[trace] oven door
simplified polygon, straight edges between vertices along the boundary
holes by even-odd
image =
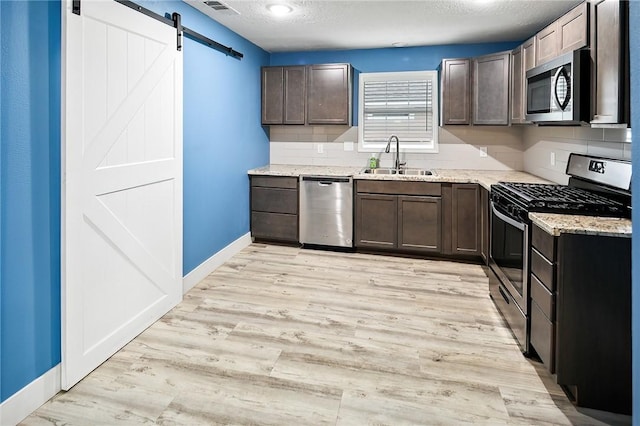
[[[494,283],[490,283],[491,294],[496,304],[509,324],[523,351],[528,352],[528,338],[529,254],[529,223],[517,220],[508,215],[491,201],[491,213],[490,266],[497,278]]]

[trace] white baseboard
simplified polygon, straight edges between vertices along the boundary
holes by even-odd
[[[58,393],[61,389],[61,366],[58,364],[23,388],[0,405],[0,425],[15,425],[23,420],[43,404]]]
[[[190,272],[183,278],[183,294],[185,294],[192,288],[216,269],[236,254],[252,243],[251,234],[247,233],[236,240],[212,256]]]

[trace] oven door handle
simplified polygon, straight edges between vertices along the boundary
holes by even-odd
[[[499,219],[520,230],[524,232],[525,230],[525,224],[517,221],[509,217],[498,210],[495,206],[494,202],[492,200],[491,204],[491,208],[494,215],[495,214]]]

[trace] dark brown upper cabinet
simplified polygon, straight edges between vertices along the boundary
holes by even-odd
[[[352,73],[350,64],[323,64],[306,66],[275,66],[262,68],[262,124],[266,125],[345,124],[351,124],[351,89]]]
[[[562,54],[585,47],[589,45],[589,8],[587,2],[583,2],[567,13],[536,34],[535,38],[536,42],[536,65],[540,65],[549,61]]]
[[[559,54],[569,53],[575,50],[580,49],[589,45],[589,10],[588,3],[585,1],[561,17],[558,21]]]
[[[444,59],[441,65],[441,125],[509,125],[510,52],[496,53],[475,58]]]
[[[470,64],[470,59],[464,58],[462,59],[444,59],[442,63],[441,72],[442,72],[441,81],[442,90],[441,111],[441,125],[466,125],[470,124]]]
[[[524,70],[523,45],[519,46],[511,52],[511,111],[510,118],[512,123],[515,124],[524,123],[524,117],[525,107],[524,100]]]
[[[536,66],[536,56],[535,41],[535,37],[531,37],[529,40],[525,41],[522,45],[523,74],[526,75],[525,73]]]
[[[510,65],[510,52],[503,52],[497,54],[487,55],[479,57],[473,59],[473,83],[472,87],[473,95],[473,107],[472,122],[476,125],[509,125],[509,105]]]
[[[305,124],[306,82],[306,67],[302,66],[291,66],[281,67],[262,67],[262,124]]]
[[[557,20],[536,34],[535,38],[536,60],[536,65],[542,64],[558,56],[558,44],[559,46],[558,37],[558,29]]]
[[[533,37],[512,51],[511,56],[511,102],[510,106],[511,114],[511,124],[525,124],[530,123],[525,119],[526,103],[526,72],[535,66],[535,37]]]
[[[629,84],[628,5],[629,1],[609,0],[593,2],[591,12],[593,17],[591,31],[592,42],[596,45],[591,49],[594,65],[594,86],[593,91],[594,117],[591,123],[593,127],[601,126],[620,125],[625,128],[630,121]]]
[[[322,64],[320,65],[310,65],[307,70],[308,74],[307,99],[307,124],[350,124],[351,106],[351,66],[348,64]]]

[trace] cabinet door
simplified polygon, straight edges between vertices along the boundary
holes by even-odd
[[[490,228],[489,195],[489,191],[482,187],[480,189],[480,230],[481,242],[480,246],[481,250],[481,256],[485,265],[488,265],[489,255],[489,242]]]
[[[629,123],[629,106],[628,85],[629,71],[627,57],[628,47],[626,42],[628,38],[627,12],[628,2],[622,2],[618,0],[604,0],[595,5],[596,24],[595,37],[595,74],[594,117],[591,124],[620,124]]]
[[[536,66],[544,63],[558,56],[559,48],[558,21],[555,21],[535,35],[536,62]]]
[[[442,65],[442,125],[461,124],[467,125],[470,124],[470,63],[469,59],[444,59]]]
[[[629,238],[568,234],[561,234],[557,243],[558,274],[556,308],[556,374],[558,384],[576,387],[578,405],[608,411],[631,414],[632,402],[632,378],[637,372],[632,373],[632,345],[631,320],[632,266],[631,243]],[[615,265],[615,267],[603,267],[603,265]]]
[[[305,124],[306,85],[306,67],[302,66],[284,67],[284,111],[283,124],[296,124],[301,125]]]
[[[523,67],[523,47],[521,46],[513,50],[511,54],[511,123],[520,123],[524,122],[524,103],[523,88],[524,90],[523,79],[524,74]]]
[[[441,253],[441,197],[398,196],[398,248],[415,251]]]
[[[451,236],[452,242],[452,254],[475,255],[480,255],[479,208],[479,189],[477,184],[452,184],[452,221],[451,219],[452,230]]]
[[[588,36],[589,23],[588,14],[588,3],[585,1],[564,15],[558,20],[558,24],[559,54],[567,53],[581,48],[587,46],[589,41]]]
[[[307,119],[308,124],[350,124],[350,66],[347,64],[326,64],[324,65],[312,65],[308,67]]]
[[[261,80],[262,88],[261,94],[262,116],[262,124],[283,124],[284,81],[284,72],[282,67],[263,67]]]
[[[509,82],[510,52],[502,53],[484,56],[473,59],[473,124],[486,125],[509,125]]]
[[[366,247],[391,249],[397,247],[397,196],[393,195],[367,194],[357,194],[356,199],[356,209],[355,228],[356,240],[355,245],[358,247]]]
[[[526,72],[536,66],[536,46],[535,42],[536,38],[533,37],[523,43],[522,47],[523,63],[523,75],[526,76]]]

